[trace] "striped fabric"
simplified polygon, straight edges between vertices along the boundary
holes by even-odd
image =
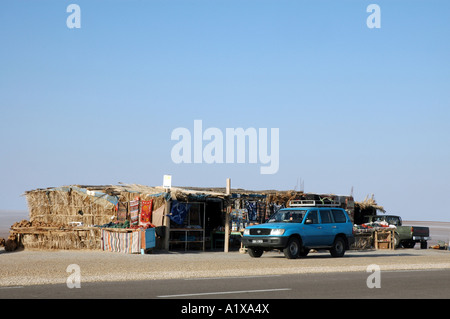
[[[131,225],[138,225],[139,221],[139,202],[138,200],[134,200],[129,202],[130,215],[131,221]]]
[[[140,253],[141,248],[142,244],[142,239],[141,230],[136,230],[129,232],[118,232],[102,229],[102,250],[114,252],[129,253]]]

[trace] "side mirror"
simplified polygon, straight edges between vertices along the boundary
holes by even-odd
[[[311,224],[314,222],[310,219],[306,219],[305,222],[305,224]]]

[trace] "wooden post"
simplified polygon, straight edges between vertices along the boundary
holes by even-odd
[[[230,228],[229,226],[230,222],[231,204],[229,201],[226,209],[225,224],[225,231],[224,248],[224,252],[229,252],[229,248]],[[227,195],[231,195],[231,179],[227,177],[226,193]]]
[[[164,251],[165,250],[169,251],[169,247],[170,227],[170,218],[166,215],[170,214],[170,208],[171,204],[170,199],[165,201],[165,207],[163,219],[163,224],[165,227],[164,247]]]
[[[375,230],[374,235],[374,245],[376,250],[378,250],[378,234],[377,230]]]

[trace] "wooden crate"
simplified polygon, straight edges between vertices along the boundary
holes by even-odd
[[[374,234],[375,238],[374,239],[374,243],[375,249],[394,249],[394,230],[392,229],[384,229],[380,230],[376,230]]]

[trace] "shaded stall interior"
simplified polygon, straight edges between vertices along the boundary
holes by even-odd
[[[169,250],[188,250],[199,249],[204,250],[213,248],[211,240],[217,230],[224,228],[225,214],[225,207],[224,200],[219,198],[208,198],[201,200],[183,202],[177,201],[172,201],[171,204],[169,239]],[[184,218],[174,214],[180,211],[185,214]]]

